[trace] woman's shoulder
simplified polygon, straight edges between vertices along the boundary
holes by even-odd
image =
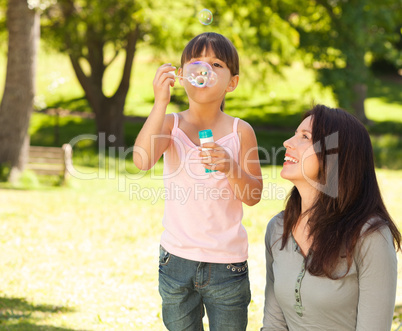
[[[272,217],[270,221],[268,222],[266,230],[266,240],[272,241],[273,238],[275,242],[279,237],[281,237],[283,233],[283,231],[284,211],[281,211],[281,212]]]
[[[279,212],[279,213],[272,217],[267,226],[276,227],[278,226],[283,227],[284,213],[284,211]]]
[[[376,238],[383,238],[387,240],[393,237],[390,229],[386,221],[378,217],[373,217],[369,219],[368,219],[363,226],[361,231],[360,232],[360,239],[361,241],[365,239],[365,237]]]
[[[358,260],[362,260],[368,252],[373,252],[386,251],[394,255],[395,253],[395,248],[392,233],[389,227],[385,221],[381,219],[377,218],[371,218],[364,224],[360,233],[360,237],[357,243],[355,251],[355,256]]]

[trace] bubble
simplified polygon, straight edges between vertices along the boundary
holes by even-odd
[[[184,78],[188,80],[193,86],[198,87],[206,87],[206,86],[210,87],[214,86],[217,82],[217,74],[213,70],[211,66],[207,63],[202,61],[198,61],[186,64],[184,70],[183,74]]]
[[[213,19],[213,16],[211,11],[207,9],[202,9],[198,14],[198,19],[200,23],[204,25],[208,25],[212,23]]]
[[[214,86],[217,82],[217,75],[214,71],[210,72],[210,74],[208,78],[207,86],[210,87]]]

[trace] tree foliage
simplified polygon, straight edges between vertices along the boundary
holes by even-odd
[[[379,56],[391,53],[394,43],[402,37],[396,28],[402,17],[402,0],[296,0],[269,0],[269,6],[296,29],[300,36],[300,49],[304,52],[306,63],[317,70],[319,81],[326,86],[331,86],[340,106],[353,111],[362,121],[366,121],[364,110],[364,104],[366,85],[370,77],[369,65],[373,54]]]
[[[119,0],[55,0],[30,0],[30,2],[50,3],[42,16],[42,32],[46,41],[69,55],[75,71],[96,116],[98,130],[115,135],[117,143],[121,144],[123,134],[122,123],[125,98],[128,91],[133,59],[137,48],[145,45],[154,46],[154,54],[160,58],[178,65],[178,55],[188,41],[200,32],[211,31],[222,33],[232,40],[239,51],[243,63],[242,72],[248,74],[248,79],[258,86],[266,74],[295,59],[297,49],[301,51],[308,66],[316,69],[318,79],[324,86],[331,86],[340,106],[353,111],[364,121],[364,103],[366,84],[370,77],[370,60],[383,57],[401,65],[401,52],[394,48],[401,39],[401,33],[397,26],[402,16],[402,0],[282,0],[269,0],[258,2],[243,0],[205,0],[201,2],[190,0],[143,0],[139,1]],[[104,73],[121,52],[125,54],[125,63],[118,86],[112,95],[106,95],[103,88]],[[204,8],[210,9],[214,15],[213,25],[204,26],[197,21],[197,13]],[[0,5],[6,0],[0,0]]]
[[[283,19],[264,2],[252,2],[245,0],[231,0],[222,2],[212,1],[209,4],[217,14],[218,25],[221,33],[230,38],[234,43],[241,55],[242,62],[244,63],[243,70],[247,73],[252,70],[253,73],[248,75],[248,79],[258,87],[264,79],[267,73],[274,71],[278,72],[283,65],[292,61],[299,43],[299,38],[298,34],[287,21]]]
[[[135,1],[122,0],[118,1],[110,0],[99,1],[89,0],[59,0],[56,4],[46,9],[43,21],[43,32],[57,49],[68,54],[77,77],[96,116],[97,131],[106,133],[111,145],[123,145],[123,113],[125,100],[129,87],[132,65],[136,50],[137,41],[143,37],[142,25],[146,23],[144,19],[144,6],[150,5],[143,0],[140,5]],[[107,96],[104,91],[103,84],[103,78],[106,70],[122,50],[125,55],[125,60],[121,75],[121,80],[113,95]]]
[[[244,0],[214,1],[208,0],[200,4],[190,0],[144,0],[140,1],[124,0],[58,0],[57,4],[47,9],[42,20],[43,34],[58,50],[68,53],[77,77],[96,116],[98,132],[105,132],[107,136],[113,135],[117,138],[114,145],[123,145],[123,112],[125,99],[128,91],[132,65],[137,47],[148,45],[154,47],[155,54],[164,59],[180,52],[188,41],[198,34],[207,31],[219,32],[230,38],[241,53],[245,54],[253,66],[258,68],[257,72],[262,75],[270,68],[275,68],[282,58],[289,58],[289,54],[293,52],[298,42],[297,35],[290,27],[289,23],[283,20],[269,8],[260,3],[254,4]],[[113,95],[106,96],[103,89],[103,81],[104,73],[120,52],[125,53],[125,63],[120,84]],[[205,7],[214,12],[214,25],[204,26],[197,20],[197,13]],[[272,23],[266,25],[268,19]]]
[[[289,63],[294,55],[299,44],[299,37],[297,33],[286,20],[284,20],[264,2],[251,2],[247,0],[209,0],[203,2],[203,6],[211,10],[214,14],[214,20],[213,25],[207,27],[203,27],[205,31],[211,30],[222,34],[229,38],[234,44],[239,52],[242,65],[241,72],[248,74],[248,80],[256,85],[260,85],[266,74],[273,71],[279,72],[279,68],[285,63]],[[183,35],[186,42],[196,35],[195,31],[190,31],[186,29]],[[196,22],[197,27],[200,28],[199,22]]]

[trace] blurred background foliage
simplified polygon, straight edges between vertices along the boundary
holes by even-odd
[[[402,0],[346,0],[269,0],[257,2],[242,0],[179,0],[143,0],[139,1],[117,0],[29,0],[30,6],[41,13],[41,38],[36,83],[35,112],[31,121],[31,145],[60,145],[78,134],[100,132],[99,122],[100,112],[96,110],[96,104],[104,108],[115,100],[123,81],[128,46],[135,30],[133,66],[129,71],[129,88],[120,103],[125,117],[119,128],[126,146],[131,146],[141,125],[151,108],[153,100],[152,81],[156,68],[166,61],[179,67],[181,52],[188,41],[196,35],[206,31],[218,32],[231,39],[239,51],[241,62],[241,82],[236,92],[227,96],[226,112],[245,119],[255,127],[260,145],[268,150],[273,147],[278,148],[285,137],[290,134],[299,122],[300,114],[314,103],[324,103],[330,106],[345,108],[367,124],[374,144],[377,167],[402,168],[401,142],[402,122],[401,90],[402,52],[401,30]],[[7,61],[6,0],[0,0],[0,57],[3,70]],[[184,90],[174,86],[168,112],[184,110],[187,106]],[[209,25],[202,25],[196,16],[204,7],[213,12],[213,22]],[[0,89],[3,90],[5,71],[0,70]],[[95,87],[92,94],[99,97],[97,104],[91,101],[91,84]],[[86,147],[94,156],[97,152],[94,144]],[[91,83],[86,85],[76,65]],[[76,117],[77,113],[87,113],[93,116]]]

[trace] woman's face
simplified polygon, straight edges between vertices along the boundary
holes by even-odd
[[[282,178],[289,180],[295,184],[318,182],[319,162],[316,154],[313,148],[312,135],[312,118],[310,115],[300,124],[296,131],[294,136],[285,141],[283,144],[286,149],[285,160],[281,174]]]

